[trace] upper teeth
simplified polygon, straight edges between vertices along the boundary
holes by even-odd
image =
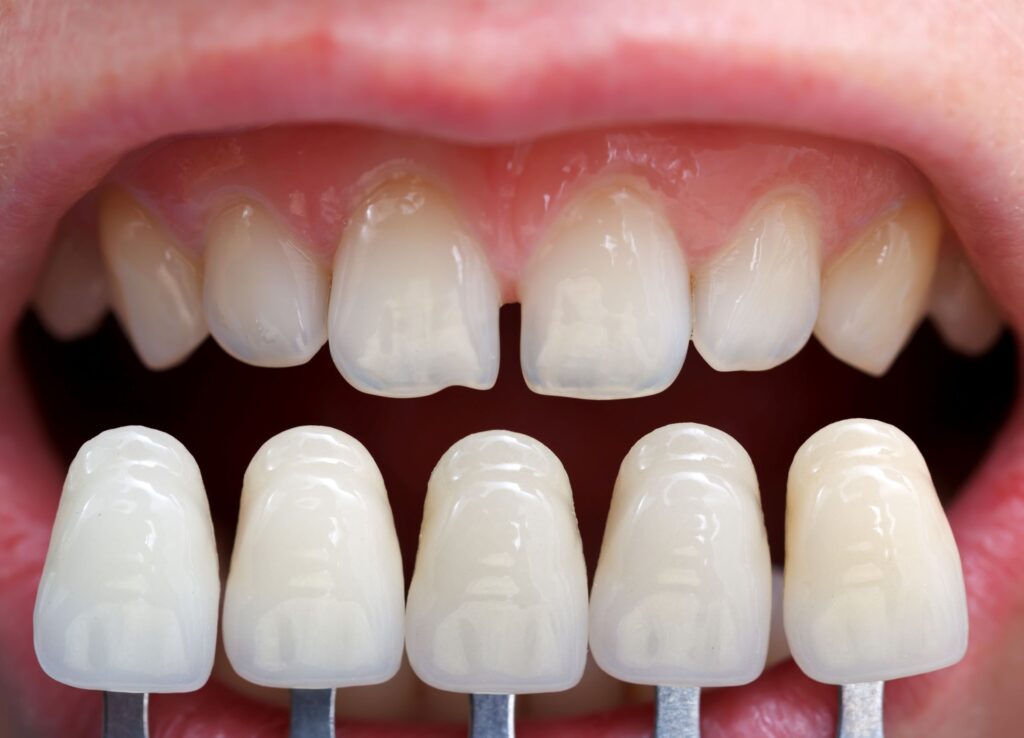
[[[522,302],[521,359],[526,384],[539,393],[597,399],[636,397],[663,391],[681,371],[691,333],[697,350],[711,366],[721,371],[770,369],[797,354],[812,332],[838,358],[871,374],[884,374],[929,308],[947,342],[971,354],[986,349],[999,334],[1002,321],[958,248],[946,249],[936,268],[941,221],[935,207],[923,197],[913,197],[868,225],[827,259],[821,203],[806,189],[782,186],[756,200],[726,243],[696,261],[691,279],[678,223],[670,222],[665,198],[636,177],[605,178],[564,196],[551,221],[534,228],[536,243],[505,290]],[[331,355],[342,375],[361,391],[396,397],[423,396],[457,384],[482,390],[493,386],[498,372],[498,313],[504,294],[480,234],[446,188],[401,170],[378,181],[350,211],[329,271],[326,257],[288,224],[253,200],[234,201],[209,218],[202,266],[154,215],[120,189],[108,191],[99,205],[99,235],[109,274],[114,308],[142,360],[152,368],[170,367],[186,358],[208,332],[237,359],[261,366],[290,366],[308,361],[329,338]],[[40,314],[56,334],[73,337],[89,330],[104,311],[103,287],[85,246],[68,249],[88,235],[68,224],[35,300]]]

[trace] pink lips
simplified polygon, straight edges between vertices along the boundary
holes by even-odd
[[[638,2],[532,3],[387,3],[187,2],[150,6],[126,1],[99,10],[84,2],[11,24],[0,53],[0,86],[15,93],[0,102],[0,326],[6,339],[0,364],[0,639],[2,693],[35,706],[40,726],[55,735],[96,735],[99,703],[95,696],[56,686],[41,674],[31,651],[31,608],[62,472],[37,424],[10,339],[55,220],[126,151],[170,134],[298,120],[341,120],[472,140],[503,141],[559,130],[626,121],[703,120],[785,127],[873,142],[904,153],[933,181],[945,211],[1014,324],[1024,322],[1024,235],[1023,96],[995,86],[1024,80],[1006,67],[1024,63],[1013,41],[1014,23],[955,2],[845,3],[785,2],[773,11],[757,3]],[[951,513],[971,596],[972,640],[967,660],[953,669],[889,686],[887,707],[894,735],[1009,735],[1019,685],[1001,677],[1024,664],[1024,592],[1019,585],[1024,549],[1024,415],[1019,411]],[[833,729],[834,691],[809,682],[789,665],[747,689],[710,694],[705,704],[705,736],[824,737]],[[281,734],[283,722],[213,687],[194,697],[155,699],[154,738]],[[649,731],[648,714],[631,707],[619,713],[545,728],[524,726],[522,735],[633,736]],[[367,735],[414,735],[394,728],[367,728]],[[972,709],[980,701],[1007,711]]]

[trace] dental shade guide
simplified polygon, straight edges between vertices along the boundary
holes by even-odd
[[[103,692],[103,738],[148,738],[148,693]]]
[[[470,738],[514,738],[515,734],[514,716],[515,694],[470,694],[470,717],[469,734]]]
[[[840,689],[840,710],[837,731],[837,738],[884,738],[883,721],[883,701],[884,681],[842,685]]]
[[[654,738],[700,738],[700,687],[673,687],[657,686],[655,695]]]
[[[336,691],[330,687],[325,689],[290,689],[291,702],[289,738],[335,738],[335,701]]]

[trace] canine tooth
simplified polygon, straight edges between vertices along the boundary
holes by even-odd
[[[936,328],[944,340],[951,348],[971,356],[981,355],[991,348],[1002,332],[1003,322],[999,311],[960,248],[951,246],[940,250],[931,296],[930,315]]]
[[[812,678],[826,683],[847,684],[888,680],[935,670],[959,661],[966,651],[968,626],[964,584],[958,551],[926,465],[914,443],[897,428],[874,420],[854,419],[834,423],[815,433],[797,452],[788,476],[784,613],[787,640],[796,662]]]
[[[427,396],[453,384],[486,390],[494,385],[499,365],[498,314],[502,297],[481,246],[444,192],[418,178],[408,177],[384,183],[367,198],[346,229],[334,260],[334,279],[330,301],[330,351],[336,365],[347,381],[361,391],[391,397]]]
[[[297,238],[260,206],[250,202],[242,202],[226,209],[211,224],[205,253],[204,300],[206,320],[213,338],[232,356],[243,362],[264,367],[284,367],[300,365],[310,360],[327,340],[327,311],[329,275],[302,246]]]
[[[54,244],[33,297],[33,309],[50,335],[62,340],[72,340],[87,335],[95,330],[105,315],[108,307],[106,279],[102,260],[96,243],[89,233],[80,228],[64,225],[58,229]]]
[[[236,541],[226,588],[223,631],[226,654],[239,675],[251,682],[267,686],[313,689],[382,683],[395,675],[401,662],[403,638],[404,581],[400,553],[383,479],[368,451],[354,438],[329,427],[305,426],[284,431],[263,444],[245,472]]]
[[[886,372],[924,315],[935,268],[941,225],[937,212],[929,201],[919,199],[906,204],[872,225],[857,238],[856,242],[827,269],[822,285],[822,299],[815,334],[819,340],[834,356],[870,374],[880,376]]]
[[[70,466],[61,497],[36,602],[34,617],[34,650],[44,671],[56,680],[76,687],[121,692],[181,692],[199,689],[210,675],[215,652],[219,593],[218,562],[208,504],[198,466],[186,449],[174,437],[148,428],[132,426],[105,431],[83,445]]]
[[[586,660],[587,620],[587,580],[568,478],[560,462],[549,449],[530,437],[506,431],[490,431],[465,437],[446,452],[431,475],[426,497],[417,560],[408,596],[406,642],[410,664],[423,682],[443,690],[482,693],[531,693],[566,690],[580,681]]]
[[[729,244],[694,273],[694,346],[710,366],[720,371],[769,369],[787,361],[802,348],[811,335],[818,312],[821,277],[820,260],[820,231],[817,214],[804,198],[793,195],[776,195],[758,205]]]
[[[756,678],[764,668],[771,618],[771,567],[756,476],[749,456],[733,438],[709,426],[687,423],[662,427],[639,440],[623,460],[616,482],[591,597],[590,645],[595,658],[604,671],[626,682],[677,687],[700,687],[744,684]]]
[[[666,218],[647,195],[628,184],[603,186],[586,192],[569,205],[538,248],[519,286],[522,309],[521,353],[523,374],[529,387],[538,393],[595,399],[606,399],[652,395],[670,386],[682,367],[691,333],[689,275],[683,253]]]
[[[110,190],[102,199],[99,211],[100,244],[106,265],[114,309],[141,361],[151,369],[165,369],[182,362],[205,339],[207,332],[202,306],[202,276],[200,268],[180,250],[175,239],[132,198],[121,190]]]

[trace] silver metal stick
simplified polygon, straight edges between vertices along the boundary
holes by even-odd
[[[656,686],[655,705],[654,738],[700,738],[700,687],[672,687]]]
[[[291,689],[290,738],[335,738],[335,689]]]
[[[140,693],[104,692],[103,723],[103,738],[148,738],[148,694]]]
[[[883,723],[883,699],[884,681],[844,685],[840,687],[840,711],[836,738],[884,738]]]
[[[470,699],[470,721],[469,734],[470,738],[514,738],[515,733],[514,716],[515,694],[471,694]]]

